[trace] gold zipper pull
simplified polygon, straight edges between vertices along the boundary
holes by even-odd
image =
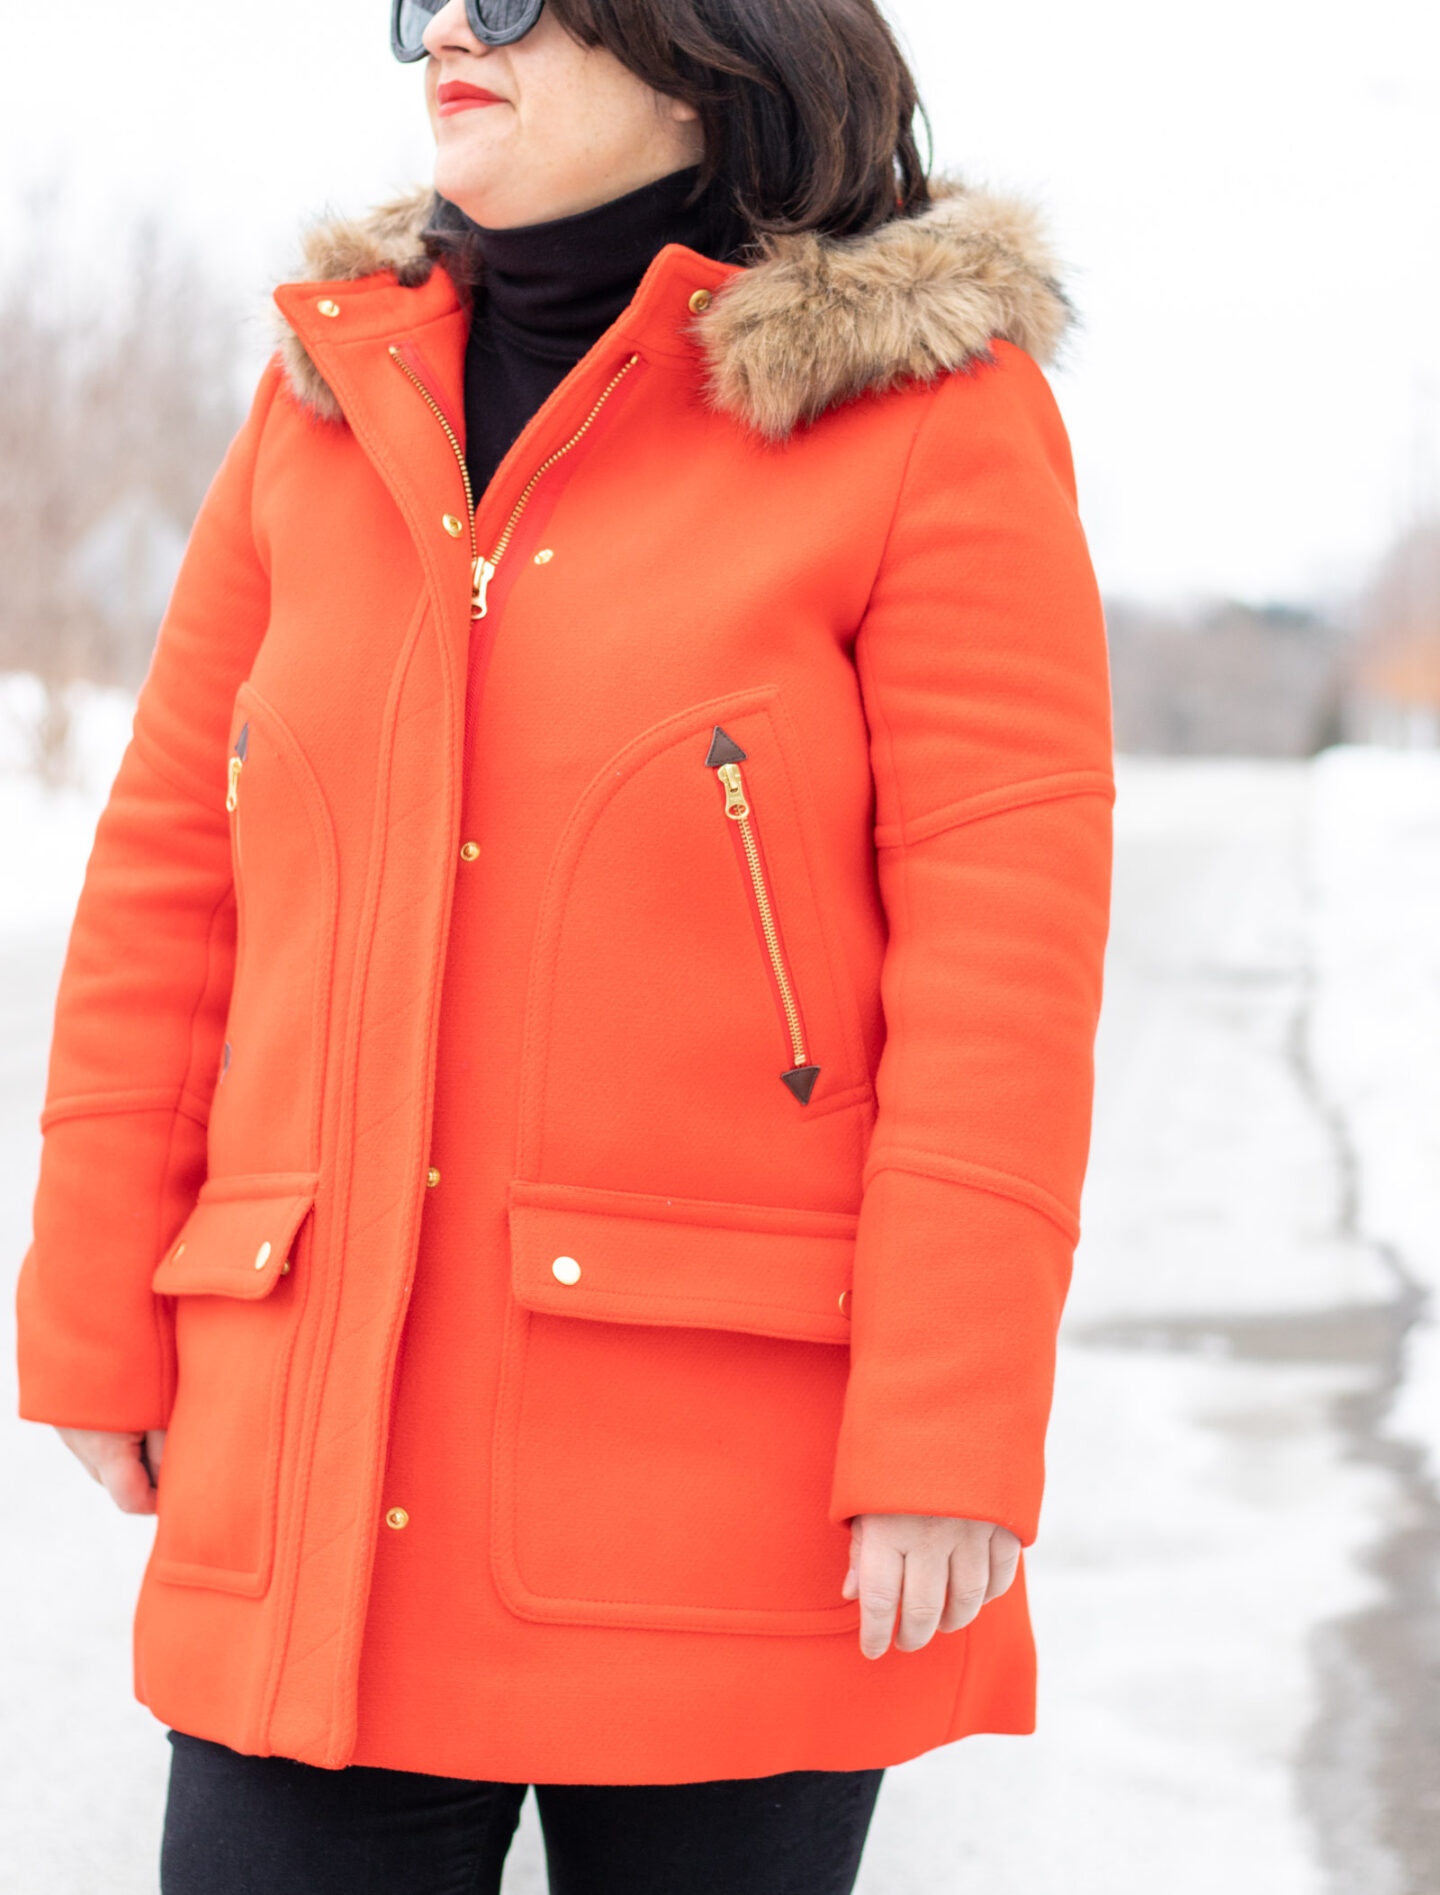
[[[735,763],[718,765],[717,773],[727,793],[724,813],[733,820],[741,821],[747,818],[750,812],[739,765]]]
[[[496,565],[482,556],[476,556],[473,566],[471,617],[476,620],[483,619],[487,614],[486,596],[489,584],[494,575]]]
[[[241,728],[229,759],[226,804],[226,811],[232,813],[237,809],[239,776],[248,751],[248,737],[249,725],[248,720]]]

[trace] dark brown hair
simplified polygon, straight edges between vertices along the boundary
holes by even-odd
[[[836,236],[861,234],[898,216],[912,215],[929,204],[925,171],[915,139],[915,119],[923,115],[914,78],[875,0],[546,0],[553,17],[582,45],[602,46],[655,91],[692,104],[699,116],[706,151],[695,195],[712,185],[725,196],[751,235],[814,231]],[[441,201],[428,233],[440,250],[466,250],[457,228],[464,221]]]

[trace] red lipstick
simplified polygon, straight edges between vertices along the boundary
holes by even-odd
[[[438,86],[436,95],[438,116],[447,116],[476,107],[508,102],[500,96],[485,89],[460,81],[449,81]]]

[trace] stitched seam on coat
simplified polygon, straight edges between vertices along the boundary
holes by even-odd
[[[874,733],[883,743],[887,772],[898,823],[903,826],[904,817],[893,733],[883,707],[882,696],[874,668],[870,661],[866,629],[876,590],[885,569],[922,431],[933,402],[918,419],[900,473],[892,506],[868,595],[858,624],[855,642],[856,669],[860,679],[863,712]]]
[[[382,753],[385,763],[372,820],[369,870],[361,914],[362,941],[356,945],[344,1022],[351,1044],[339,1091],[337,1149],[349,1156],[338,1169],[334,1197],[332,1245],[342,1254],[353,1204],[356,1145],[360,1136],[359,1083],[362,1031],[372,1016],[367,1012],[386,864],[397,819],[394,814],[394,758],[406,683],[432,602],[432,593],[424,583],[393,671],[382,721]],[[290,1683],[288,1716],[295,1718],[294,1671],[338,1639],[341,1629],[332,1626],[297,1658],[292,1655],[296,1616],[309,1574],[334,1540],[351,1531],[357,1515],[353,1508],[342,1526],[318,1547],[305,1545],[317,1456],[333,1442],[324,1438],[325,1394],[339,1337],[343,1266],[335,1270],[328,1305],[317,1314],[317,1335],[307,1360],[307,1404],[298,1421],[297,1451],[302,1463],[290,1503],[297,1551],[281,1578],[280,1622],[263,1691],[258,1719],[262,1735],[269,1739]],[[332,1739],[339,1683],[332,1675],[329,1720],[315,1726],[328,1745]],[[332,1439],[344,1439],[358,1423],[353,1422]]]
[[[640,733],[607,759],[572,805],[551,856],[537,906],[532,970],[526,1002],[518,1125],[512,1160],[512,1174],[540,1174],[543,1164],[552,1041],[553,996],[563,952],[567,921],[566,902],[592,833],[613,802],[650,765],[691,739],[704,726],[692,723],[692,705]],[[708,715],[728,708],[767,708],[776,688],[768,685],[728,693],[705,701]],[[659,736],[673,727],[674,736]]]
[[[418,1177],[420,1157],[429,1149],[432,1135],[433,1089],[442,998],[441,986],[454,903],[453,875],[442,899],[443,915],[433,937],[428,977],[432,1008],[425,1028],[426,1096],[430,1102],[422,1113],[411,1155],[414,1175]],[[386,1408],[372,1415],[371,1461],[375,1471],[369,1501],[369,1517],[375,1518],[383,1489],[387,1442],[392,1421],[397,1357],[410,1299],[403,1292],[392,1297],[385,1337]],[[341,1653],[347,1656],[351,1640],[358,1645],[363,1629],[374,1564],[373,1551],[369,1561],[355,1561],[350,1601],[341,1626]],[[434,621],[442,668],[441,710],[458,705],[463,730],[466,677],[450,673],[453,655],[438,618]],[[453,718],[446,721],[446,780],[450,787],[448,823],[453,841],[462,799],[461,768],[457,753]],[[344,1667],[336,1665],[332,1690],[331,1749],[335,1751],[335,1728],[344,1719],[352,1748],[358,1684],[352,1684],[346,1706],[340,1704]],[[413,1191],[396,1199],[397,1214],[409,1251],[417,1244],[421,1205]],[[440,801],[442,792],[436,791],[420,807]],[[373,1321],[385,1316],[383,1302]],[[450,684],[448,702],[442,685]],[[413,807],[405,820],[414,820]]]
[[[669,1290],[630,1289],[619,1286],[606,1286],[599,1289],[589,1289],[588,1294],[597,1304],[619,1299],[658,1306],[663,1310],[699,1308],[750,1314],[757,1317],[791,1314],[809,1319],[813,1323],[821,1319],[830,1321],[829,1306],[817,1309],[814,1304],[800,1305],[777,1301],[758,1302],[708,1294],[677,1294]],[[544,1314],[566,1309],[565,1291],[558,1289],[542,1306]],[[663,1326],[665,1318],[657,1315],[655,1326]],[[541,1287],[548,1289],[542,1278]]]
[[[505,1458],[503,1485],[507,1540],[501,1554],[508,1574],[518,1585],[527,1600],[542,1608],[541,1623],[564,1614],[584,1625],[589,1610],[617,1608],[638,1614],[664,1615],[705,1614],[712,1625],[743,1617],[752,1626],[756,1620],[792,1623],[798,1620],[842,1619],[847,1628],[853,1621],[854,1606],[761,1607],[697,1606],[693,1603],[540,1593],[523,1572],[519,1551],[519,1486],[515,1471],[530,1363],[530,1328],[528,1316],[521,1319],[519,1337],[506,1333],[505,1348],[519,1350],[519,1361],[509,1399],[513,1402],[496,1429],[496,1463],[498,1467],[502,1441]]]
[[[873,836],[877,849],[914,845],[965,825],[1049,802],[1100,796],[1109,804],[1115,800],[1114,780],[1102,772],[1077,771],[1030,779],[975,794],[911,822],[877,825]]]
[[[170,1087],[61,1096],[45,1105],[38,1120],[43,1133],[57,1124],[78,1119],[113,1116],[129,1112],[168,1111],[179,1109],[183,1094]]]
[[[568,898],[592,835],[617,798],[637,780],[644,770],[690,741],[695,733],[683,712],[674,719],[675,731],[653,750],[644,748],[646,732],[634,741],[635,756],[629,759],[629,767],[608,768],[603,794],[598,792],[576,828],[563,835],[552,862],[541,904],[550,900],[552,879],[557,888],[557,912],[544,967],[544,993],[540,1008],[544,1034],[538,1105],[533,1138],[533,1168],[537,1175],[542,1171],[548,1119],[544,1104],[548,1096],[553,1046],[552,1022],[555,1012],[555,991],[563,958],[569,914]]]
[[[198,1097],[192,1090],[192,1079],[197,1049],[197,1021],[211,989],[216,957],[215,948],[217,925],[227,905],[236,895],[229,863],[227,830],[226,859],[227,873],[225,886],[211,913],[206,933],[206,956],[204,977],[193,1007],[189,1027],[189,1047],[185,1076],[176,1110],[198,1120],[203,1125],[208,1125],[208,1109],[202,1118],[186,1109],[186,1097]],[[227,1013],[233,991],[233,974],[230,993],[225,996],[225,1006]]]
[[[623,1230],[639,1223],[668,1230],[696,1228],[829,1242],[853,1240],[857,1223],[855,1214],[798,1210],[789,1213],[782,1207],[731,1204],[724,1201],[679,1199],[680,1203],[694,1209],[696,1215],[668,1215],[662,1210],[615,1204],[607,1194],[592,1187],[517,1180],[511,1183],[512,1210],[527,1218],[561,1211],[620,1225]]]
[[[1026,1178],[941,1154],[892,1148],[873,1153],[865,1165],[865,1186],[881,1171],[897,1171],[962,1186],[1015,1201],[1047,1218],[1073,1242],[1078,1242],[1080,1224],[1072,1212],[1048,1190]]]
[[[196,1024],[210,989],[213,963],[213,943],[217,918],[234,891],[227,876],[226,885],[212,907],[205,933],[205,959],[203,975],[192,1002],[187,1030],[186,1077],[181,1096],[187,1088],[196,1050]],[[151,1295],[152,1325],[155,1331],[161,1391],[167,1414],[170,1406],[170,1317],[168,1307],[159,1296]],[[174,1160],[176,1142],[181,1119],[191,1115],[181,1112],[178,1100],[171,1119],[159,1191],[154,1208],[153,1254],[159,1255],[163,1247],[161,1217]]]
[[[803,745],[782,691],[762,708],[774,740],[777,761],[788,792],[792,821],[817,926],[816,943],[829,980],[845,1072],[860,1076],[847,1087],[839,1087],[829,1099],[822,1096],[821,1109],[841,1109],[873,1097],[873,1076],[869,1070],[853,972],[840,949],[830,940],[829,905],[822,895],[813,838],[820,832],[813,785],[805,761]]]

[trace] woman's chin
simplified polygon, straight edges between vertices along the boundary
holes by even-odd
[[[488,203],[493,203],[502,185],[504,166],[498,153],[494,151],[479,152],[470,140],[463,149],[457,140],[449,148],[443,139],[438,147],[434,172],[434,186],[439,195],[456,204],[475,221],[483,224],[487,221],[483,211]]]

